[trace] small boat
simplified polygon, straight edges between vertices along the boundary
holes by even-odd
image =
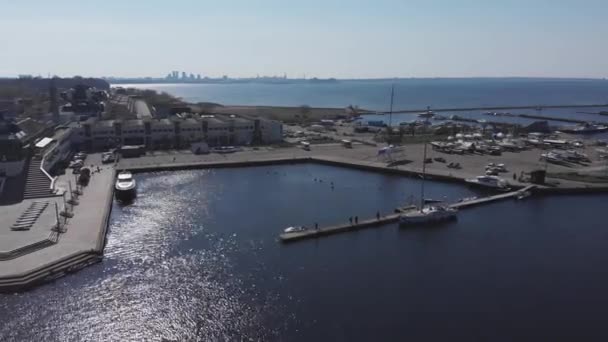
[[[233,146],[219,146],[221,147],[216,147],[211,150],[211,151],[215,153],[226,154],[230,153],[239,152],[241,149],[237,147]]]
[[[499,177],[492,175],[486,175],[484,176],[478,176],[474,178],[465,179],[466,182],[470,184],[478,185],[490,188],[493,188],[502,191],[506,191],[510,190],[507,181]]]
[[[292,226],[284,229],[284,233],[290,233],[301,232],[307,230],[305,226]]]
[[[465,197],[458,200],[457,202],[466,202],[475,200],[479,197],[475,196],[470,196],[472,197]]]
[[[572,127],[568,127],[559,130],[564,133],[575,134],[588,134],[599,133],[603,132],[608,131],[608,126],[601,124],[596,124],[585,123]]]
[[[438,206],[428,206],[423,208],[420,210],[416,210],[405,213],[400,216],[399,221],[400,226],[406,226],[422,224],[429,224],[452,220],[457,219],[457,209],[452,208],[448,207]]]
[[[129,172],[120,172],[117,178],[115,185],[115,194],[116,198],[122,201],[127,201],[131,200],[136,197],[136,182],[131,173]]]
[[[421,118],[431,118],[435,116],[435,114],[434,112],[429,110],[429,111],[423,113],[419,113],[417,116]]]
[[[522,200],[530,196],[531,196],[531,192],[527,191],[523,191],[525,192],[521,192],[517,195],[517,199],[519,200]]]
[[[399,227],[406,227],[414,225],[438,223],[444,221],[452,220],[457,218],[457,209],[438,205],[426,206],[425,192],[424,190],[426,171],[426,163],[423,163],[420,202],[418,209],[406,212],[400,215],[399,220]],[[427,145],[425,142],[424,147],[423,161],[427,159]]]

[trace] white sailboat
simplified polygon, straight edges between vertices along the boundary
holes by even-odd
[[[427,144],[425,143],[424,147],[423,168],[421,188],[420,205],[417,209],[402,214],[399,219],[399,223],[401,227],[405,227],[415,225],[435,223],[445,221],[452,220],[457,218],[457,209],[445,206],[437,205],[425,206],[424,188],[426,169],[426,162],[425,164],[426,156]]]

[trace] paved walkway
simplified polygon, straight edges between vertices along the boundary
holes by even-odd
[[[47,247],[11,260],[0,261],[0,278],[15,276],[28,273],[54,263],[64,258],[87,252],[96,253],[100,251],[99,247],[103,245],[109,206],[111,206],[114,171],[107,166],[101,172],[93,174],[88,187],[84,188],[84,194],[78,199],[79,203],[74,209],[74,217],[68,220],[66,225],[67,231],[60,235],[57,243]],[[50,230],[55,221],[55,215],[50,215],[45,218],[41,218],[40,224]]]

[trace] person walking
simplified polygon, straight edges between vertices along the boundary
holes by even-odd
[[[353,220],[353,218],[351,217],[349,217],[349,221],[352,226]]]
[[[379,211],[377,211],[376,216],[377,220],[380,220],[380,215]]]
[[[358,216],[355,216],[355,224],[358,224]]]
[[[318,223],[315,222],[315,230],[318,230]]]

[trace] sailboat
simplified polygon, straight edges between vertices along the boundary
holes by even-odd
[[[425,143],[424,148],[423,169],[421,187],[420,205],[417,209],[402,214],[399,218],[399,223],[401,227],[405,227],[414,225],[435,223],[445,221],[452,220],[457,218],[457,209],[438,205],[425,206],[424,187],[426,170],[427,144]]]

